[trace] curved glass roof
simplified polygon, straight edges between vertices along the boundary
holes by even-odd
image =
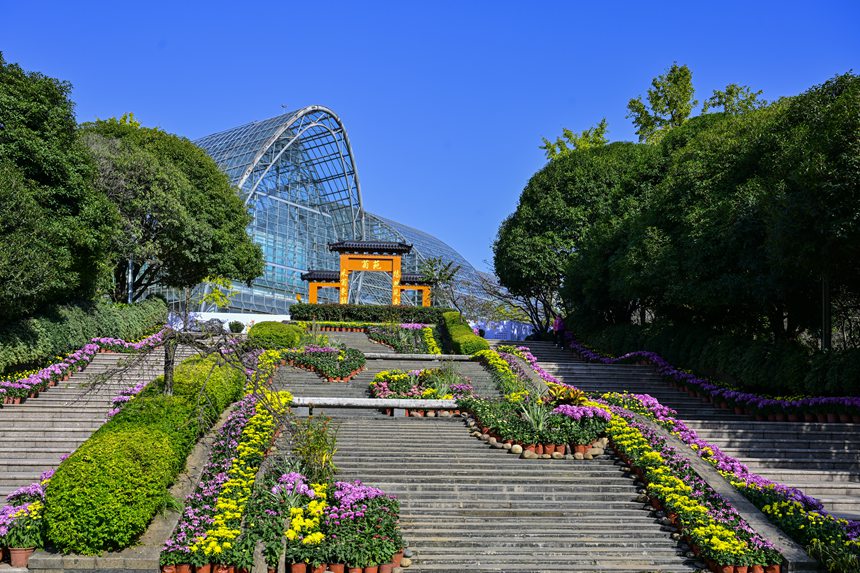
[[[477,272],[457,251],[435,237],[419,230],[364,211],[360,185],[349,140],[343,124],[333,111],[322,106],[309,107],[206,136],[194,142],[212,156],[238,189],[254,219],[248,229],[253,240],[263,247],[265,273],[250,286],[234,284],[236,294],[230,304],[234,310],[278,314],[286,314],[299,295],[306,299],[307,286],[300,275],[310,270],[338,270],[338,256],[328,251],[328,243],[352,240],[404,241],[414,245],[412,253],[403,258],[402,273],[417,273],[421,260],[437,256],[461,266],[459,279],[477,285]],[[357,273],[350,281],[350,302],[390,304],[391,277],[382,273]],[[323,289],[319,296],[320,302],[337,302],[335,290]],[[404,304],[417,303],[417,299],[404,297]]]

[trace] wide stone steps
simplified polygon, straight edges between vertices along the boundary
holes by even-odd
[[[156,351],[106,380],[101,380],[102,374],[114,371],[129,359],[129,355],[109,353],[98,354],[83,372],[75,373],[69,380],[47,390],[21,404],[4,406],[0,411],[0,500],[13,490],[38,480],[40,474],[59,465],[61,456],[72,452],[104,423],[113,399],[123,390],[142,381],[149,381],[163,373],[163,352]],[[191,354],[190,350],[182,348],[177,351],[176,359],[180,361]]]
[[[544,368],[566,382],[588,391],[625,391],[648,394],[677,411],[679,417],[703,439],[748,466],[751,471],[777,482],[800,488],[807,494],[820,499],[828,510],[838,515],[855,519],[860,518],[860,425],[837,423],[790,423],[754,421],[751,417],[716,408],[708,402],[679,391],[662,380],[650,366],[585,364],[577,359],[572,352],[559,353],[559,349],[546,342],[527,342],[528,346]]]
[[[470,437],[461,419],[393,418],[363,418],[346,416],[339,419],[338,450],[334,461],[340,469],[338,480],[360,479],[400,498],[402,528],[416,559],[411,569],[418,571],[615,571],[627,573],[646,571],[685,572],[695,571],[694,563],[684,556],[684,551],[642,503],[634,501],[637,495],[635,484],[615,460],[608,457],[587,462],[568,460],[523,460]]]

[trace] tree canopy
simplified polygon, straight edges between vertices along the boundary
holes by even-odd
[[[147,288],[155,284],[176,287],[192,287],[209,275],[249,282],[263,273],[261,249],[252,242],[246,231],[250,216],[228,178],[205,152],[187,140],[157,129],[140,127],[131,117],[120,118],[83,125],[82,138],[95,159],[97,168],[96,187],[116,205],[121,217],[120,231],[113,236],[113,297],[124,301],[129,288],[127,278],[130,261],[133,299],[140,297]]]
[[[698,102],[694,97],[694,88],[692,82],[692,72],[687,66],[674,63],[665,73],[653,79],[647,93],[647,106],[640,95],[628,102],[628,117],[632,118],[640,142],[654,142],[659,140],[668,130],[681,125],[688,119]]]
[[[849,73],[835,78],[800,95],[765,105],[747,88],[728,89],[718,99],[726,111],[696,116],[665,132],[656,144],[611,144],[601,148],[571,151],[554,159],[530,179],[516,210],[501,226],[494,246],[496,271],[503,285],[515,292],[561,292],[564,304],[583,324],[618,325],[657,321],[700,326],[761,339],[796,341],[820,335],[822,282],[839,297],[840,325],[857,321],[860,283],[860,141],[860,77]]]
[[[0,317],[8,319],[26,315],[41,307],[77,299],[91,298],[96,292],[103,277],[110,248],[110,239],[117,222],[116,211],[107,199],[92,187],[92,165],[86,149],[77,139],[73,105],[69,98],[71,87],[68,83],[36,73],[25,72],[18,65],[6,63],[0,53],[0,285]]]

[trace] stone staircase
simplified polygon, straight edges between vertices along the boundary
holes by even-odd
[[[667,529],[660,525],[643,503],[634,501],[637,495],[633,480],[623,472],[620,463],[609,457],[588,462],[524,460],[470,438],[460,418],[392,418],[376,419],[345,417],[340,420],[336,460],[342,480],[360,479],[400,498],[403,533],[417,562],[410,568],[419,571],[599,571],[634,572],[651,571],[676,572],[696,571],[694,566]]]
[[[341,471],[337,479],[362,481],[399,496],[403,530],[415,560],[410,570],[442,572],[485,571],[525,572],[534,571],[692,572],[696,570],[694,561],[684,556],[686,548],[671,539],[671,531],[658,523],[649,506],[635,500],[638,490],[619,462],[610,456],[588,462],[565,460],[528,461],[489,446],[469,436],[461,418],[390,418],[375,411],[326,408],[325,413],[334,417],[339,426],[336,462]],[[422,369],[438,362],[429,360],[403,360],[394,355],[389,359],[369,360],[367,369],[349,383],[325,383],[313,373],[286,367],[279,370],[274,385],[300,396],[365,397],[368,383],[380,369]],[[479,394],[498,395],[491,377],[477,362],[458,361],[453,364],[471,379]]]
[[[649,366],[591,364],[580,361],[571,351],[559,349],[549,342],[525,342],[545,369],[561,380],[587,391],[625,391],[649,394],[665,405],[677,410],[680,418],[702,438],[748,466],[752,471],[777,482],[797,487],[822,501],[829,512],[851,519],[860,519],[860,425],[839,423],[829,424],[814,423],[758,422],[749,417],[714,408],[711,404],[678,391],[668,384]]]
[[[68,380],[19,405],[4,405],[0,412],[0,504],[11,491],[37,481],[41,473],[59,465],[61,456],[72,452],[103,424],[112,400],[122,390],[145,380],[151,380],[163,372],[163,352],[156,351],[134,366],[102,382],[98,376],[115,369],[131,355],[110,353],[98,354],[83,372],[76,373]],[[176,354],[177,362],[190,355],[190,350],[181,347]],[[98,386],[88,390],[88,386],[98,380]]]

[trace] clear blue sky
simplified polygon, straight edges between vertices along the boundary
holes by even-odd
[[[763,90],[767,99],[796,94],[850,68],[860,73],[860,5],[859,1],[589,2],[458,1],[198,2],[51,2],[0,0],[0,48],[6,60],[72,82],[79,121],[117,116],[132,110],[140,121],[193,139],[245,123],[311,104],[325,104],[341,116],[352,140],[367,209],[442,237],[480,269],[491,260],[491,245],[500,222],[513,211],[527,179],[546,162],[538,146],[541,136],[554,137],[565,127],[579,131],[607,117],[611,140],[634,140],[632,125],[625,117],[627,100],[645,92],[651,80],[675,61],[690,66],[699,100],[732,81]]]

